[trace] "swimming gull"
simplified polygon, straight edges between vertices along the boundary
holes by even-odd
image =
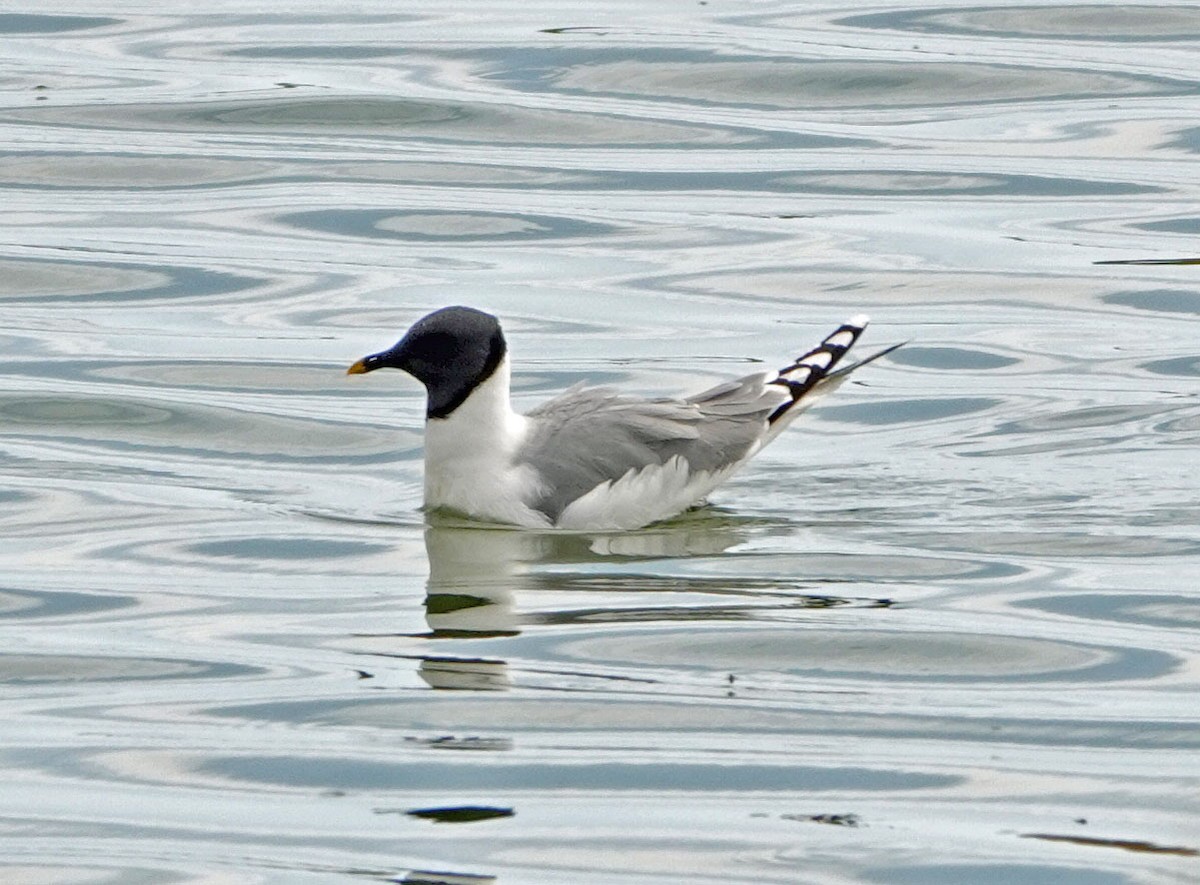
[[[846,321],[814,348],[779,370],[752,374],[683,398],[641,398],[605,388],[574,386],[522,416],[512,409],[507,345],[497,318],[470,307],[443,307],[421,319],[390,349],[364,357],[346,371],[358,375],[382,368],[400,368],[424,384],[427,394],[425,437],[425,509],[448,510],[479,520],[539,529],[630,530],[673,516],[699,503],[813,403],[840,385],[850,372],[894,350],[899,344],[833,371],[867,326],[868,317],[860,315]]]

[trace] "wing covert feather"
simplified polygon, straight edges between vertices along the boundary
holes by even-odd
[[[751,453],[766,430],[768,417],[788,396],[782,389],[765,386],[765,372],[725,383],[686,399],[645,399],[619,394],[610,388],[571,389],[528,412],[529,434],[517,455],[518,462],[531,465],[543,479],[546,491],[531,505],[554,519],[573,501],[604,482],[614,482],[629,472],[665,463],[677,455],[685,461],[690,472],[715,471],[738,462]]]

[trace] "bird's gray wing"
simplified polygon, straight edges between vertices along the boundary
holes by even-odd
[[[725,383],[686,399],[646,399],[622,395],[608,388],[571,389],[529,412],[529,434],[516,455],[517,461],[534,467],[545,485],[540,497],[530,504],[554,521],[570,503],[606,481],[616,481],[630,471],[664,463],[679,455],[693,472],[716,470],[736,463],[749,454],[765,432],[769,415],[789,398],[786,391],[766,386],[764,373]]]

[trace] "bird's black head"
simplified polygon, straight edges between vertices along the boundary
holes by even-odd
[[[441,309],[426,316],[413,325],[402,339],[389,350],[364,357],[347,370],[347,374],[360,374],[383,368],[396,368],[407,372],[423,383],[427,391],[427,418],[445,418],[461,405],[476,387],[491,376],[506,354],[506,344],[498,321],[494,316],[468,307],[455,306]]]

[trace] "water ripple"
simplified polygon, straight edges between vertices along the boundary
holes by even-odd
[[[1079,101],[1110,96],[1160,96],[1192,94],[1193,82],[1104,72],[945,62],[938,63],[762,58],[655,48],[649,57],[618,49],[559,52],[531,48],[521,55],[521,67],[489,73],[489,79],[502,80],[512,87],[540,91],[551,89],[569,94],[636,98],[643,101],[682,101],[705,105],[799,109],[873,109],[1037,101]]]
[[[51,655],[25,655],[8,654],[0,656],[0,681],[9,686],[32,685],[58,685],[83,682],[135,682],[180,679],[227,679],[248,677],[260,672],[252,668],[224,663],[183,660]]]
[[[1037,680],[1101,682],[1128,679],[1151,679],[1172,671],[1181,663],[1169,655],[1148,650],[1104,648],[1014,637],[876,632],[859,628],[851,634],[804,635],[802,643],[790,632],[763,630],[742,631],[729,629],[701,638],[659,630],[652,640],[643,633],[621,635],[614,632],[599,638],[569,640],[559,647],[566,658],[582,660],[632,661],[655,667],[695,666],[701,660],[706,667],[735,671],[767,669],[778,672],[872,682],[909,681],[1029,682]]]
[[[1109,7],[1095,4],[1007,7],[973,7],[945,10],[924,9],[902,10],[843,18],[835,23],[843,26],[893,29],[916,33],[1068,41],[1109,41],[1121,43],[1166,42],[1189,42],[1200,38],[1200,16],[1195,8],[1181,5],[1143,5],[1124,7]]]
[[[39,396],[0,394],[0,414],[8,426],[8,440],[43,441],[56,446],[77,446],[86,449],[106,448],[144,457],[149,450],[181,453],[187,460],[206,458],[249,458],[268,456],[272,462],[337,459],[348,461],[391,461],[404,437],[397,433],[348,428],[337,422],[252,413],[247,411],[197,404],[182,404],[165,399],[51,395]]]

